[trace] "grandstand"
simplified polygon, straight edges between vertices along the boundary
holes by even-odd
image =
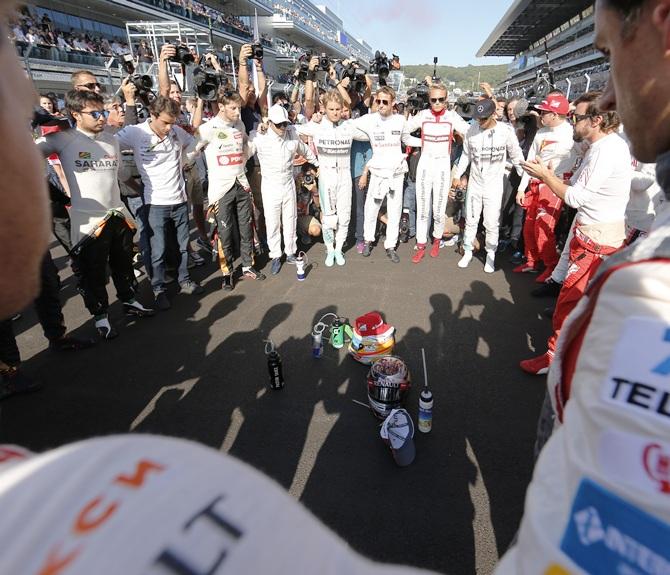
[[[510,56],[514,58],[509,66],[506,81],[495,88],[497,92],[511,96],[522,96],[530,93],[538,78],[549,67],[553,74],[555,86],[562,90],[572,98],[589,89],[603,88],[609,76],[609,65],[600,53],[593,47],[594,35],[594,9],[592,0],[515,0],[512,5],[477,53],[477,57],[488,56]]]
[[[229,57],[230,51],[237,54],[241,45],[254,40],[254,24],[258,21],[258,36],[265,49],[264,67],[269,75],[275,78],[292,70],[297,60],[307,49],[319,54],[324,52],[333,58],[357,57],[366,63],[372,58],[372,50],[364,41],[354,39],[345,31],[342,20],[324,6],[316,6],[307,0],[200,0],[62,0],[37,0],[26,5],[10,26],[10,34],[25,68],[40,91],[52,91],[62,95],[68,87],[70,75],[80,69],[90,69],[104,86],[119,86],[121,79],[120,63],[124,54],[130,54],[149,65],[157,59],[158,46],[164,41],[176,39],[174,34],[160,37],[147,37],[149,49],[138,53],[140,29],[155,29],[144,23],[169,24],[171,30],[188,31],[183,40],[199,37],[194,48],[199,54],[211,44],[231,71],[234,63]],[[141,24],[130,29],[125,25],[130,22]]]

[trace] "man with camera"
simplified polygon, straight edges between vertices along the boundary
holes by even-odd
[[[189,241],[188,208],[182,165],[186,161],[185,152],[188,147],[196,145],[194,138],[176,125],[177,118],[181,110],[176,101],[159,95],[151,106],[149,120],[139,125],[126,127],[117,134],[121,147],[133,150],[136,163],[144,185],[144,197],[147,208],[149,225],[152,231],[151,239],[152,265],[152,287],[158,308],[165,311],[171,307],[165,291],[165,259],[168,225],[169,220],[173,222],[180,254],[178,280],[182,293],[199,294],[204,290],[191,279],[188,270],[188,247]]]
[[[540,284],[548,280],[558,261],[556,245],[555,228],[564,202],[552,192],[550,188],[536,179],[531,179],[526,171],[522,177],[516,197],[517,203],[526,208],[526,216],[523,228],[526,262],[514,268],[514,272],[533,272],[541,260],[546,268],[536,280]],[[551,94],[535,108],[539,111],[542,127],[536,134],[527,157],[529,163],[540,157],[545,165],[552,166],[554,173],[561,177],[572,169],[576,156],[574,149],[573,129],[566,119],[569,112],[569,102],[563,95]]]
[[[457,265],[461,268],[466,268],[472,259],[475,239],[480,218],[483,212],[486,235],[486,259],[484,269],[485,273],[493,273],[495,269],[495,256],[498,245],[499,223],[503,192],[503,179],[508,158],[520,173],[523,156],[515,133],[509,126],[498,123],[495,118],[496,102],[487,98],[476,103],[473,110],[473,116],[477,123],[469,128],[463,144],[463,150],[455,171],[452,187],[459,188],[460,178],[470,164],[470,174],[465,202],[466,218],[463,247],[465,252]]]
[[[541,355],[521,362],[520,367],[529,374],[546,374],[553,359],[559,334],[564,321],[583,294],[589,282],[604,259],[618,250],[625,240],[625,213],[630,193],[632,173],[630,152],[627,143],[617,132],[620,122],[617,112],[601,112],[598,107],[599,92],[588,92],[574,101],[575,111],[571,119],[574,127],[574,141],[590,143],[588,151],[576,174],[567,182],[539,157],[524,163],[524,168],[530,176],[545,183],[555,195],[577,211],[564,251],[569,254],[569,268],[559,294],[552,322],[554,332],[548,341],[548,351]]]
[[[37,146],[46,157],[56,152],[59,156],[71,190],[72,252],[76,258],[80,280],[80,286],[87,309],[94,316],[96,329],[103,338],[111,339],[119,335],[108,320],[107,271],[109,265],[119,298],[124,302],[124,309],[127,314],[142,317],[153,315],[153,311],[142,306],[134,297],[134,274],[132,264],[132,241],[134,229],[125,216],[125,207],[121,201],[118,183],[120,150],[114,136],[105,131],[107,115],[102,97],[94,91],[75,91],[68,92],[66,105],[76,124],[76,129],[48,135]]]
[[[456,112],[448,110],[447,89],[443,84],[433,83],[430,87],[428,93],[430,108],[419,112],[408,120],[408,132],[421,129],[422,148],[416,175],[417,207],[416,237],[418,249],[411,260],[417,264],[425,257],[429,223],[429,212],[432,204],[433,224],[433,241],[430,254],[433,258],[438,256],[445,225],[446,211],[450,185],[451,163],[451,152],[454,134],[458,133],[463,138],[470,127]]]
[[[408,169],[403,145],[421,146],[421,140],[410,135],[405,118],[398,114],[394,114],[395,93],[393,89],[387,86],[382,86],[377,91],[375,99],[377,112],[365,115],[352,121],[352,125],[366,134],[372,146],[373,154],[367,165],[371,175],[369,187],[365,204],[364,223],[364,237],[365,243],[362,253],[363,257],[370,257],[375,235],[378,214],[385,197],[387,202],[387,214],[388,220],[384,245],[387,257],[394,263],[399,263],[399,257],[396,251],[402,209],[404,176]]]
[[[247,136],[240,118],[242,99],[238,93],[220,88],[217,97],[219,112],[217,116],[199,127],[196,137],[198,142],[196,150],[204,148],[209,175],[208,201],[216,217],[218,229],[218,251],[223,280],[222,286],[225,291],[231,291],[234,286],[234,226],[236,221],[240,240],[240,251],[242,262],[242,276],[249,279],[264,280],[266,276],[254,269],[253,242],[253,208],[250,189],[245,172],[245,163],[248,155]]]

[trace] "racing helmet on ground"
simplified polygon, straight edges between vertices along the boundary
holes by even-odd
[[[385,419],[393,409],[398,409],[402,404],[411,386],[411,378],[409,370],[404,361],[396,356],[389,355],[381,358],[372,364],[367,377],[367,389],[369,406],[375,415],[381,419]]]
[[[376,312],[371,312],[356,319],[354,323],[352,335],[348,350],[353,359],[368,366],[382,357],[392,354],[395,341],[394,335],[395,329],[384,322],[380,314]]]

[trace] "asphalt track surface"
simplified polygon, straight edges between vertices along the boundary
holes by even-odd
[[[206,288],[202,297],[177,294],[171,285],[172,310],[148,319],[127,322],[110,286],[111,318],[121,330],[120,338],[78,353],[58,354],[50,352],[31,308],[14,325],[27,373],[43,380],[46,388],[39,392],[0,403],[0,442],[20,444],[39,451],[91,436],[130,432],[156,433],[189,438],[238,457],[272,477],[359,552],[380,561],[407,564],[452,574],[490,573],[516,533],[531,472],[536,424],[544,393],[544,378],[524,375],[517,362],[544,350],[551,323],[539,313],[550,301],[529,297],[534,278],[512,273],[507,254],[497,259],[501,268],[489,276],[476,258],[466,270],[457,269],[458,254],[451,248],[441,249],[439,258],[411,264],[411,243],[399,246],[400,264],[392,265],[379,245],[367,259],[350,250],[344,267],[325,268],[322,243],[307,251],[314,263],[305,282],[296,281],[295,266],[285,265],[278,276],[271,276],[265,259],[258,264],[269,275],[265,282],[241,281],[230,294],[222,292],[219,266],[209,262],[191,274]],[[416,420],[422,375],[421,348],[425,348],[429,378],[435,400],[433,432],[415,436],[417,456],[411,467],[398,468],[379,436],[377,423],[368,410],[352,400],[366,402],[366,368],[327,344],[322,359],[311,358],[311,326],[325,313],[334,312],[351,319],[376,309],[397,329],[396,353],[408,362],[415,383],[405,406]],[[63,250],[54,246],[53,254],[63,282],[61,294],[68,328],[74,335],[94,337],[94,327],[75,288]],[[286,388],[281,391],[270,391],[263,340],[271,337],[282,356]],[[145,279],[139,295],[149,302],[150,289]]]

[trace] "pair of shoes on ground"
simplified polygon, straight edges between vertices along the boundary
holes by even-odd
[[[282,265],[281,257],[277,257],[272,259],[271,266],[271,274],[274,275],[278,274],[281,269]],[[290,255],[286,256],[286,264],[296,264],[297,259],[294,253]]]
[[[242,279],[247,279],[261,281],[266,279],[266,275],[252,267],[247,268],[243,268],[242,275]],[[223,276],[222,285],[222,289],[225,291],[232,291],[234,287],[234,282],[232,274],[227,274]]]
[[[485,263],[484,270],[485,273],[495,273],[495,251],[491,251],[487,250]],[[457,264],[459,268],[463,269],[468,267],[473,258],[473,254],[472,250],[465,250],[463,255]]]
[[[144,306],[134,299],[123,303],[123,308],[126,315],[131,317],[140,318],[151,317],[155,315],[155,310]],[[95,326],[98,333],[102,338],[108,340],[116,338],[119,334],[117,330],[111,325],[108,315],[106,313],[95,317]],[[60,345],[61,349],[65,349],[68,344],[76,346],[74,349],[81,349],[73,342],[64,342],[60,340],[62,343],[55,345]],[[73,349],[71,346],[69,349]]]
[[[413,255],[412,260],[413,263],[420,263],[425,256],[426,250],[426,243],[417,243],[416,253]],[[430,252],[430,256],[433,258],[437,258],[439,255],[439,250],[442,244],[443,239],[434,237]]]
[[[204,292],[204,288],[197,283],[190,279],[180,283],[180,292],[189,295],[198,295]],[[156,308],[161,311],[167,311],[172,307],[165,291],[161,291],[154,294]]]
[[[399,263],[400,259],[395,249],[391,248],[386,248],[386,254],[390,261],[395,264]],[[361,253],[362,256],[367,257],[371,256],[372,246],[371,242],[364,242],[363,249]]]
[[[328,251],[326,256],[325,263],[326,267],[332,267],[336,262],[339,267],[345,265],[345,259],[342,252],[338,250]]]

